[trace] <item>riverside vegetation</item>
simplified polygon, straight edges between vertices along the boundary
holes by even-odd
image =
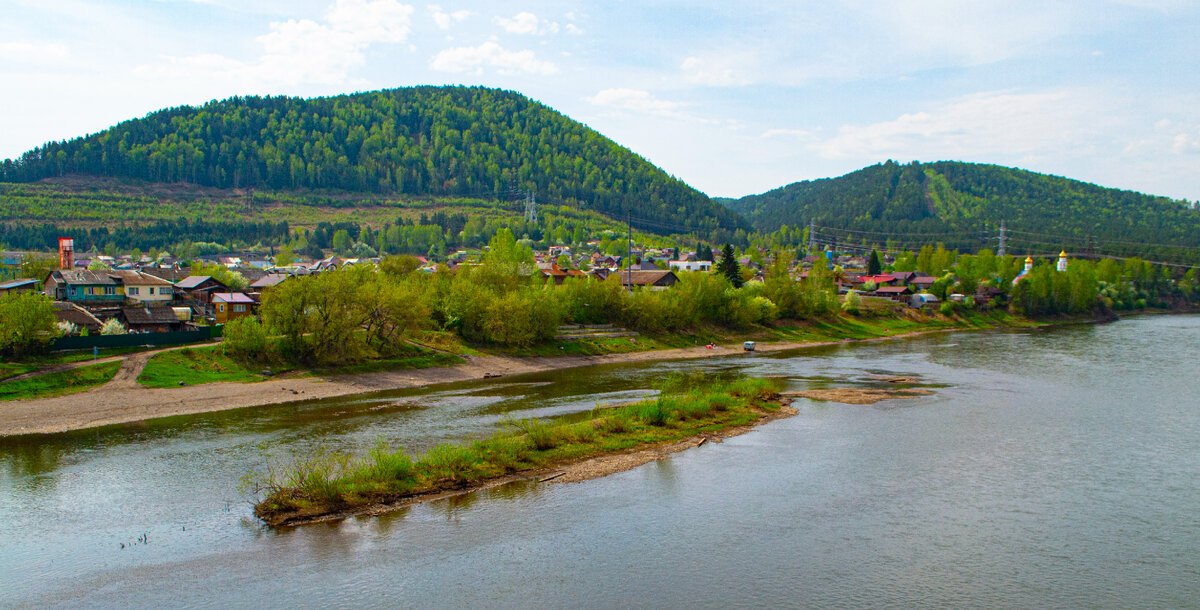
[[[401,448],[390,450],[382,440],[364,457],[324,453],[244,478],[243,490],[259,495],[253,514],[272,526],[287,525],[394,504],[451,490],[461,490],[516,473],[541,471],[600,455],[627,452],[755,423],[780,410],[782,403],[777,380],[748,378],[724,383],[709,383],[697,378],[673,377],[656,397],[625,405],[594,409],[578,422],[569,419],[509,421],[496,435],[462,444],[439,444],[415,460]]]

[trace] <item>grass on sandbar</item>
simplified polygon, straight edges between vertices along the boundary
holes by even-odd
[[[432,491],[463,488],[473,483],[529,469],[649,444],[679,440],[704,432],[748,424],[779,408],[774,401],[779,389],[776,380],[744,379],[721,384],[690,388],[624,406],[594,409],[585,420],[515,420],[494,436],[464,444],[440,444],[416,460],[401,449],[391,450],[381,441],[363,458],[324,453],[243,481],[244,488],[262,494],[254,513],[270,524],[282,524],[295,517],[315,516]]]
[[[190,386],[216,382],[258,382],[268,378],[257,372],[264,367],[258,366],[254,370],[225,355],[220,345],[200,348],[187,348],[162,352],[151,357],[137,380],[141,385],[159,388],[179,386],[181,381]]]
[[[120,361],[100,364],[89,365],[14,381],[0,382],[0,400],[5,401],[52,397],[85,391],[93,387],[101,385],[111,380],[121,365]]]

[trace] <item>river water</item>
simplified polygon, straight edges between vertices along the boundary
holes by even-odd
[[[1200,604],[1200,316],[1139,317],[1105,325],[944,334],[908,340],[702,360],[596,367],[341,399],[174,418],[36,438],[0,439],[0,606],[148,607],[706,606],[1180,607]],[[388,515],[275,531],[258,526],[237,486],[244,473],[315,450],[360,450],[378,439],[420,451],[437,442],[487,434],[509,418],[566,414],[650,393],[666,373],[785,376],[791,389],[885,385],[875,375],[913,375],[934,395],[861,406],[798,400],[799,415],[623,473],[577,484],[525,483],[410,508]]]

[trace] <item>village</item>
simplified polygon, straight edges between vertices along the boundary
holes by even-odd
[[[379,265],[381,258],[344,258],[333,256],[318,260],[292,260],[277,266],[267,254],[249,252],[237,255],[208,255],[184,262],[163,251],[157,257],[84,253],[76,257],[71,237],[59,239],[58,266],[42,278],[17,278],[0,282],[0,292],[40,291],[53,300],[54,312],[63,336],[176,333],[223,325],[233,320],[255,314],[266,293],[287,280],[351,266]],[[598,240],[573,246],[557,245],[533,253],[536,266],[528,271],[559,286],[569,278],[618,281],[625,289],[668,290],[678,282],[678,272],[714,273],[713,250],[700,246],[701,253],[670,248],[631,249],[628,257],[601,253]],[[988,304],[1003,292],[995,286],[980,284],[974,294],[934,293],[939,278],[920,271],[883,271],[895,262],[891,255],[880,256],[874,266],[868,256],[824,252],[824,256],[808,256],[791,264],[791,277],[798,282],[806,279],[816,264],[826,269],[841,295],[855,294],[857,298],[886,300],[924,308],[936,307],[944,299],[959,303]],[[422,256],[412,257],[421,271],[434,274],[440,267],[450,273],[479,264],[486,250],[458,250],[439,263]],[[765,269],[773,260],[772,253],[763,249],[736,258],[739,275],[747,282],[763,282]],[[3,260],[11,267],[18,266],[23,257],[37,256],[31,253],[4,253]],[[1065,251],[1059,265],[1065,269]],[[166,338],[171,343],[185,337]]]

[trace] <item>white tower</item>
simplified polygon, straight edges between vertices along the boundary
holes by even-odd
[[[1067,255],[1064,249],[1060,254],[1057,264],[1057,272],[1066,272],[1068,264]]]
[[[1024,271],[1022,275],[1029,273],[1032,269],[1034,260],[1029,256],[1025,260]]]

